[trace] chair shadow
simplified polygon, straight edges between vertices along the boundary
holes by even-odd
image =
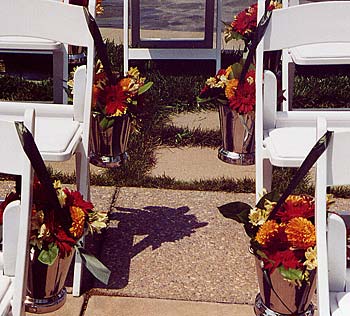
[[[189,237],[198,229],[207,225],[207,222],[199,222],[194,214],[186,214],[191,210],[186,206],[176,208],[172,208],[164,206],[147,206],[142,209],[124,208],[119,207],[109,215],[111,221],[117,221],[117,225],[112,224],[105,232],[103,237],[98,240],[93,241],[92,245],[87,245],[90,249],[111,271],[110,279],[108,286],[96,280],[91,285],[96,288],[120,289],[127,286],[129,279],[130,267],[131,259],[150,246],[154,250],[158,249],[163,243],[170,242],[174,242],[185,237]]]

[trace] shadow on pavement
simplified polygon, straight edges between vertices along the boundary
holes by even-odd
[[[169,242],[174,242],[185,237],[189,237],[198,229],[209,224],[206,222],[199,222],[194,214],[186,214],[191,210],[186,206],[176,208],[172,208],[164,206],[147,206],[142,209],[126,208],[116,207],[116,209],[109,214],[111,224],[103,236],[94,238],[91,251],[111,270],[111,275],[109,283],[107,286],[96,280],[89,283],[95,288],[122,289],[128,285],[130,269],[131,259],[139,254],[144,250],[150,246],[154,251],[164,243]]]

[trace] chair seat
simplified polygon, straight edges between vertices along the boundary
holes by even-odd
[[[290,49],[289,52],[292,59],[295,64],[306,65],[329,64],[346,64],[350,63],[350,43],[327,43],[325,44],[313,44],[300,46]]]
[[[330,292],[330,306],[332,314],[332,316],[346,316],[349,314],[350,308],[350,292]]]
[[[264,141],[264,145],[270,155],[269,157],[273,165],[284,167],[298,167],[302,162],[315,143],[316,139],[316,129],[311,127],[286,127],[282,128],[279,128],[269,131],[267,136]]]
[[[11,283],[11,278],[7,276],[1,274],[0,277],[0,302],[7,291]]]
[[[71,156],[71,152],[75,150],[76,147],[81,139],[80,123],[68,118],[59,118],[37,117],[35,139],[38,147],[44,159],[44,160],[55,161],[63,161],[69,159]]]
[[[20,50],[45,50],[49,51],[56,50],[60,49],[62,47],[62,43],[57,42],[49,40],[39,38],[27,37],[11,37],[8,36],[0,38],[0,50],[9,50],[13,49]]]

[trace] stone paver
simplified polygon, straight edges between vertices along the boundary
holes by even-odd
[[[192,191],[136,188],[121,188],[116,194],[110,213],[111,224],[97,246],[100,260],[111,269],[111,277],[108,286],[96,281],[93,286],[99,294],[134,297],[140,297],[223,303],[253,304],[257,291],[257,287],[254,258],[248,251],[249,240],[245,234],[242,225],[222,217],[217,208],[222,204],[234,201],[244,201],[252,205],[254,201],[254,194],[236,194],[220,192]],[[92,198],[97,198],[94,192]]]
[[[186,181],[195,180],[203,180],[223,177],[233,179],[231,178],[238,179],[248,178],[255,179],[255,165],[246,166],[234,165],[223,162],[217,158],[217,149],[202,147],[178,147],[174,148],[166,147],[160,147],[155,151],[157,162],[155,166],[151,171],[151,175],[156,176],[163,176],[163,175],[180,180]]]
[[[63,316],[61,315],[70,316],[77,316],[81,315],[81,313],[83,306],[85,297],[83,296],[77,297],[73,297],[73,296],[69,294],[65,303],[59,310],[49,313],[42,314],[40,315],[47,316]],[[26,315],[37,315],[39,314],[26,313]],[[107,315],[109,314],[104,314]]]
[[[170,124],[174,125],[178,127],[193,129],[214,130],[220,130],[220,125],[218,111],[216,110],[206,110],[208,111],[190,112],[185,112],[177,114],[171,115],[169,119],[170,119]]]
[[[89,300],[84,316],[116,315],[121,316],[137,316],[141,315],[148,316],[225,316],[231,316],[235,315],[240,316],[254,316],[253,306],[249,305],[221,304],[213,303],[197,302],[179,301],[156,299],[141,298],[121,297],[93,296]]]

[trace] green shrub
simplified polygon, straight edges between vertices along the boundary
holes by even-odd
[[[53,87],[52,80],[36,81],[32,81],[26,80],[20,77],[11,76],[7,75],[2,75],[0,78],[0,99],[8,101],[20,100],[23,101],[30,101],[34,100],[39,101],[52,101]]]

